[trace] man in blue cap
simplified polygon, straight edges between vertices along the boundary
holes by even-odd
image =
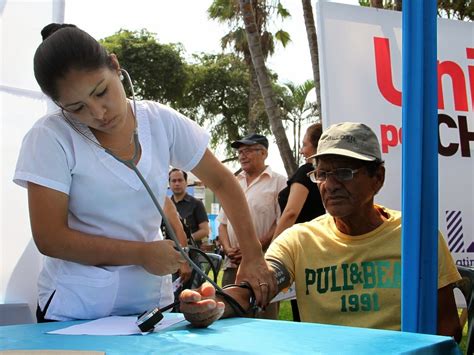
[[[278,194],[286,185],[286,178],[272,171],[264,162],[268,156],[268,141],[265,136],[258,134],[250,134],[245,137],[232,143],[231,147],[237,150],[238,157],[242,171],[236,176],[243,190],[247,200],[257,235],[262,245],[263,252],[267,249],[270,244],[280,213],[278,202]],[[226,256],[224,262],[224,272],[222,281],[223,285],[233,284],[241,258],[241,254],[238,242],[233,228],[222,210],[218,219],[220,223],[219,228],[219,240]],[[268,318],[275,318],[277,310],[275,309],[264,316]],[[263,283],[260,287],[267,287]]]

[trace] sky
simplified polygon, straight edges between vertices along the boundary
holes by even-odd
[[[139,30],[144,28],[156,34],[159,42],[164,43],[182,43],[187,55],[203,52],[210,53],[217,53],[221,51],[220,40],[227,32],[226,26],[208,18],[207,9],[213,0],[136,0],[132,2],[123,0],[66,0],[65,11],[65,22],[74,24],[86,31],[98,40],[113,34],[122,28],[129,30]],[[290,12],[291,18],[285,20],[283,24],[276,22],[274,28],[283,29],[290,33],[292,40],[285,49],[279,44],[274,54],[266,63],[269,68],[278,74],[280,83],[291,82],[298,85],[313,77],[306,33],[302,11],[301,0],[283,0],[283,4]],[[277,172],[286,175],[277,147],[271,143],[267,163]],[[358,0],[346,0],[341,2],[356,5]],[[316,18],[316,6],[313,0],[313,10]]]

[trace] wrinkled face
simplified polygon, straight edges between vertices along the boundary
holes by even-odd
[[[73,69],[69,71],[65,77],[58,80],[57,85],[59,94],[58,105],[67,111],[66,115],[92,128],[105,133],[114,133],[122,128],[127,118],[128,106],[124,89],[120,80],[118,70],[113,70],[107,67],[102,68],[90,71]]]
[[[339,181],[333,174],[328,174],[325,181],[318,182],[318,185],[324,205],[329,214],[336,218],[348,218],[359,215],[373,206],[373,201],[375,194],[379,191],[383,184],[385,171],[383,166],[379,167],[374,176],[369,176],[368,172],[362,161],[355,159],[334,155],[329,155],[317,158],[317,170],[329,172],[334,172],[334,169],[342,168],[359,169],[353,175],[352,179],[345,181]]]
[[[237,150],[238,158],[242,168],[245,172],[250,173],[257,172],[261,170],[265,167],[265,160],[267,155],[267,151],[262,145],[258,144],[252,145],[241,145]]]
[[[182,194],[186,191],[187,185],[187,183],[184,177],[183,172],[179,171],[174,171],[170,174],[169,181],[170,188],[173,193],[174,194],[178,195]]]
[[[300,154],[302,154],[305,158],[306,159],[316,153],[316,147],[314,147],[311,143],[309,138],[307,134],[305,134],[303,138],[302,145],[302,146],[300,149]]]

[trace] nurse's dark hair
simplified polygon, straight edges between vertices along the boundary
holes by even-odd
[[[65,76],[71,69],[80,70],[95,70],[105,67],[114,68],[111,56],[107,53],[106,49],[96,40],[92,36],[71,24],[63,24],[51,23],[43,28],[41,32],[43,41],[36,50],[34,57],[34,75],[42,91],[54,101],[58,101],[57,81]]]
[[[310,143],[314,146],[312,147],[317,148],[319,140],[322,134],[322,127],[321,123],[314,123],[307,128],[306,133],[308,136]]]

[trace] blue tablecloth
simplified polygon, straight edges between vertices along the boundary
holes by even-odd
[[[148,354],[152,353],[169,354],[302,354],[407,354],[460,354],[458,346],[451,338],[430,335],[317,324],[240,318],[219,320],[207,329],[198,329],[190,327],[186,321],[161,332],[145,335],[115,336],[53,335],[45,332],[76,324],[80,322],[64,322],[7,326],[0,327],[0,349],[39,349],[90,350],[103,351],[107,354]],[[174,317],[172,313],[165,317]]]

